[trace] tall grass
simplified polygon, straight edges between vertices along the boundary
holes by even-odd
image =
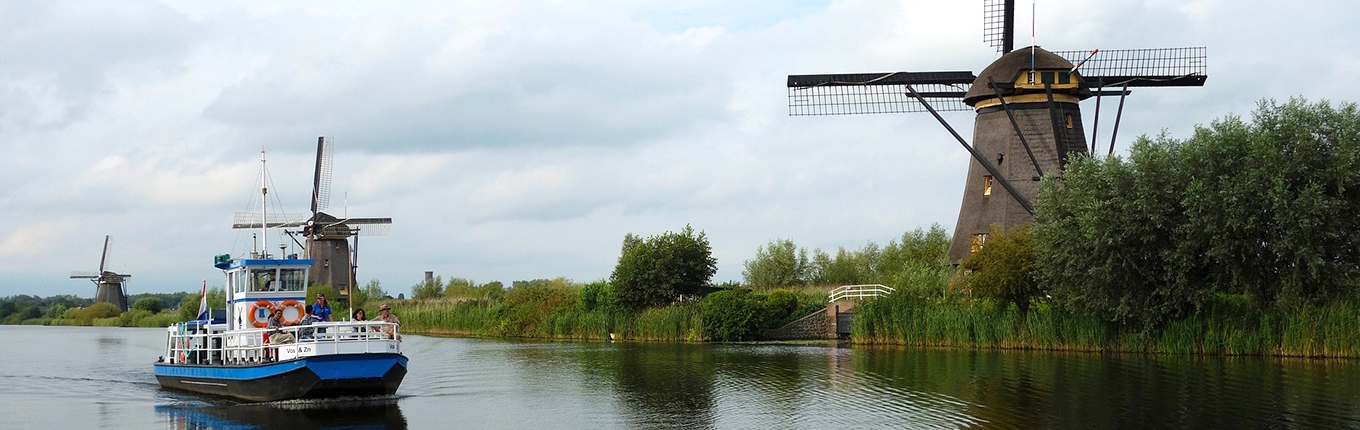
[[[1261,355],[1315,357],[1360,357],[1360,300],[1340,300],[1321,305],[1303,306],[1287,311],[1262,311],[1253,304],[1243,303],[1240,297],[1220,296],[1199,311],[1149,332],[1138,328],[1118,326],[1099,316],[1038,304],[1022,316],[1014,305],[1001,309],[989,301],[957,296],[925,296],[909,294],[894,294],[859,306],[855,312],[853,338],[856,343],[957,347],[1227,355]]]
[[[541,294],[535,300],[521,302],[513,307],[509,302],[493,304],[481,301],[436,300],[393,302],[393,311],[401,319],[403,331],[414,333],[444,334],[498,337],[519,337],[553,339],[598,340],[621,339],[652,341],[676,341],[695,342],[705,340],[700,309],[697,303],[685,303],[633,312],[610,309],[585,310],[571,302],[559,302],[554,305]]]

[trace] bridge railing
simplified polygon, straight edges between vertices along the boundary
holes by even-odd
[[[852,285],[842,286],[832,290],[829,294],[829,302],[834,302],[847,299],[856,298],[870,298],[883,296],[893,293],[896,289],[879,284],[867,284],[863,285]]]

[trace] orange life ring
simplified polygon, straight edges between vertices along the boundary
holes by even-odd
[[[305,306],[295,300],[290,300],[282,301],[281,307],[284,311],[284,318],[288,318],[287,313],[287,309],[291,307],[297,309],[297,313],[296,318],[287,319],[283,321],[284,326],[292,326],[301,322],[306,312]]]
[[[269,315],[272,313],[274,307],[273,303],[266,300],[260,300],[252,304],[247,313],[247,321],[256,328],[266,328]],[[259,308],[263,308],[267,311],[263,319],[257,318]]]

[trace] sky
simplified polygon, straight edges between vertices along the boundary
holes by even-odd
[[[203,283],[222,285],[222,273],[210,265],[215,254],[249,252],[252,232],[230,229],[233,213],[257,210],[261,150],[268,154],[271,210],[307,214],[317,136],[334,137],[331,215],[393,218],[388,235],[360,237],[358,282],[377,279],[389,293],[408,293],[426,272],[483,282],[565,277],[582,283],[610,277],[625,233],[649,236],[690,227],[704,231],[719,265],[714,282],[742,279],[743,264],[772,239],[788,239],[807,249],[856,249],[936,224],[953,231],[969,155],[929,114],[789,117],[785,85],[788,74],[958,70],[978,72],[999,55],[982,41],[982,1],[495,1],[5,1],[0,5],[0,190],[0,295],[95,295],[91,282],[69,278],[71,272],[97,270],[105,235],[111,236],[108,269],[132,275],[128,293],[195,291]],[[1248,119],[1261,99],[1360,102],[1360,2],[1345,0],[1282,2],[1258,0],[1038,0],[1018,2],[1016,47],[1030,45],[1029,22],[1038,45],[1053,51],[1206,46],[1209,76],[1205,87],[1137,89],[1127,100],[1115,148],[1122,154],[1139,134],[1189,138],[1196,128],[1233,114]],[[965,139],[971,139],[971,111],[944,114]],[[1103,105],[1100,139],[1108,145],[1111,105]],[[1094,108],[1089,101],[1082,104],[1089,135]],[[276,230],[268,238],[271,248],[282,241]]]

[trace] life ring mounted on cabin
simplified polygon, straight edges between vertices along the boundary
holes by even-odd
[[[259,300],[251,305],[247,312],[247,322],[256,328],[266,328],[268,319],[273,310],[274,306],[273,303],[266,300]],[[259,311],[262,307],[265,311],[263,316],[259,316]]]
[[[290,300],[292,299],[281,302],[281,308],[283,311],[283,326],[292,326],[301,322],[306,312],[305,306],[296,300]],[[288,312],[289,308],[297,309],[295,315],[290,316]]]

